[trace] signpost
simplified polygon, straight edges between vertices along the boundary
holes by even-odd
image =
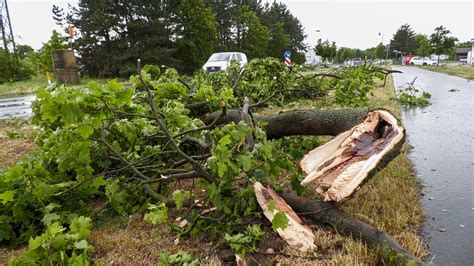
[[[292,67],[291,54],[291,52],[289,51],[285,51],[284,54],[284,61],[286,65],[290,68]]]

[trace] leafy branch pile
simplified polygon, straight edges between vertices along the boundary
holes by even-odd
[[[139,74],[130,78],[131,85],[125,86],[115,81],[104,84],[91,83],[86,87],[53,86],[39,90],[34,107],[34,122],[41,128],[37,139],[38,151],[31,154],[20,163],[0,174],[0,242],[15,247],[28,242],[29,247],[22,257],[12,261],[12,265],[43,261],[52,264],[88,263],[87,257],[94,249],[86,240],[90,232],[91,220],[86,217],[94,215],[96,202],[104,202],[119,215],[146,210],[145,220],[153,224],[164,224],[171,215],[179,215],[185,223],[173,224],[172,228],[180,237],[193,236],[203,232],[230,245],[234,251],[243,254],[254,250],[263,233],[259,225],[260,212],[257,206],[252,185],[255,181],[282,185],[288,177],[299,194],[303,192],[298,184],[302,177],[296,164],[302,152],[318,143],[317,138],[308,141],[314,143],[303,148],[297,137],[269,141],[263,128],[265,123],[254,121],[252,111],[275,104],[283,105],[299,99],[317,99],[335,88],[335,99],[342,104],[358,106],[364,105],[374,79],[380,75],[369,68],[336,69],[332,74],[322,73],[306,76],[299,73],[297,68],[290,71],[274,58],[253,60],[242,70],[234,65],[225,73],[206,74],[200,73],[192,77],[180,76],[175,69],[162,69],[152,66],[138,67]],[[219,125],[219,120],[235,108],[241,116],[241,122]],[[200,118],[201,114],[214,111],[220,114],[207,126]],[[273,229],[286,226],[281,219],[273,223]]]
[[[399,101],[402,105],[415,106],[427,106],[431,104],[430,97],[431,99],[431,94],[425,91],[415,84],[416,78],[418,77],[415,77],[413,81],[405,84],[406,85],[404,88],[400,89],[398,93],[399,95]]]

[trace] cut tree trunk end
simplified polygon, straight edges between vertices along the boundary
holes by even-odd
[[[300,163],[300,168],[308,175],[300,184],[304,186],[312,185],[311,187],[327,201],[340,201],[350,196],[358,189],[360,185],[384,166],[398,154],[404,142],[405,136],[404,128],[399,125],[396,117],[386,110],[373,110],[368,113],[363,121],[352,128],[340,134],[330,141],[306,154]]]

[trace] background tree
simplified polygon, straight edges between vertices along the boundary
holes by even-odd
[[[21,59],[25,59],[29,57],[34,54],[34,50],[31,46],[27,45],[22,45],[20,44],[16,46],[17,54],[17,56]]]
[[[396,50],[401,51],[404,53],[414,53],[416,49],[417,45],[415,38],[415,32],[414,32],[409,24],[404,24],[399,28],[393,36],[391,41],[390,42],[390,46],[392,50]]]
[[[52,15],[53,19],[58,26],[63,27],[65,26],[65,16],[64,9],[58,6],[53,4],[52,9]]]
[[[247,54],[249,58],[263,57],[266,56],[268,47],[268,42],[270,38],[270,33],[269,29],[260,22],[260,20],[254,12],[243,8],[236,18],[236,25],[235,40],[237,45],[236,48],[243,52]]]
[[[277,22],[277,23],[271,30],[270,38],[268,46],[268,55],[276,58],[280,58],[286,49],[289,49],[291,43],[291,39],[289,35],[285,32],[284,27],[284,23],[282,22]]]
[[[428,56],[431,54],[432,50],[430,42],[427,36],[422,34],[417,34],[415,37],[415,38],[417,45],[416,54],[423,57]]]
[[[188,73],[199,68],[207,57],[213,52],[240,51],[247,53],[249,58],[272,56],[281,58],[282,51],[289,50],[293,53],[293,62],[304,63],[305,37],[302,26],[298,19],[291,14],[285,5],[277,3],[269,4],[254,0],[236,0],[222,1],[218,0],[180,1],[164,0],[160,1],[132,0],[123,1],[101,0],[92,1],[80,0],[78,4],[67,16],[67,22],[73,25],[78,33],[74,44],[80,56],[79,60],[85,73],[91,76],[127,76],[134,73],[136,60],[140,57],[144,64],[166,65]],[[61,11],[56,7],[52,14],[59,19]]]
[[[374,50],[374,57],[377,58],[381,59],[385,58],[385,45],[384,47],[383,43],[379,43],[375,49]]]
[[[342,63],[347,60],[350,60],[355,57],[355,53],[354,49],[343,47],[342,47],[338,49],[336,55],[336,61],[340,63]]]
[[[180,59],[183,69],[187,73],[191,73],[196,69],[200,68],[205,62],[209,55],[213,52],[217,39],[217,24],[211,9],[207,7],[202,0],[185,0],[180,3],[177,35],[180,36],[177,42],[178,52],[176,57]]]
[[[456,43],[456,48],[471,48],[472,46],[472,45],[471,41],[467,41],[463,42],[460,42]]]
[[[455,45],[455,43],[458,39],[454,37],[450,36],[451,32],[443,26],[440,26],[436,28],[434,33],[430,35],[429,41],[433,49],[433,51],[437,56],[438,60],[437,61],[437,66],[439,66],[440,55],[443,54],[448,54],[454,49]]]
[[[139,0],[119,1],[101,0],[93,1],[81,0],[68,16],[68,20],[80,33],[75,45],[80,55],[80,62],[84,67],[86,74],[93,76],[128,76],[135,72],[136,59],[141,58],[143,63],[181,67],[179,60],[175,57],[176,45],[173,39],[176,28],[177,13],[179,6],[176,1],[151,1]]]
[[[55,30],[53,30],[52,35],[49,41],[43,44],[42,48],[36,53],[32,55],[31,59],[33,63],[36,67],[39,72],[43,74],[48,73],[46,72],[53,73],[53,63],[51,55],[51,52],[55,50],[66,49],[70,47],[67,41],[67,37],[61,35]]]
[[[336,56],[337,52],[337,48],[335,42],[330,43],[329,40],[324,41],[323,43],[321,39],[319,39],[314,49],[315,53],[323,58],[323,60],[333,60]]]
[[[274,1],[272,4],[267,2],[264,7],[260,16],[262,23],[270,29],[272,33],[275,32],[275,28],[279,23],[283,23],[282,27],[285,33],[289,37],[290,41],[289,45],[283,46],[278,49],[281,51],[290,50],[292,53],[292,60],[296,63],[303,63],[305,60],[304,53],[307,49],[304,43],[306,36],[304,33],[304,29],[300,21],[294,16],[290,12],[285,4]],[[275,51],[273,46],[267,55],[271,55]],[[275,58],[281,58],[282,54],[281,53]]]
[[[19,56],[18,66],[15,66],[16,62],[13,57],[12,53],[7,53],[4,49],[0,48],[0,83],[11,82],[17,80],[22,80],[30,78],[34,74],[34,70],[30,61],[25,58],[20,58]],[[20,49],[23,46],[19,45]]]

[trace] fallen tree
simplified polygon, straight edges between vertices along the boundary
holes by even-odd
[[[126,88],[114,81],[104,85],[92,83],[86,88],[53,87],[40,90],[34,108],[36,124],[42,128],[37,140],[40,150],[3,174],[0,180],[0,194],[3,200],[0,210],[9,218],[0,221],[9,234],[0,240],[13,246],[23,243],[44,230],[44,234],[37,237],[32,248],[24,255],[30,260],[51,258],[52,262],[61,263],[67,255],[69,259],[83,258],[92,251],[86,240],[88,229],[76,235],[77,225],[71,226],[72,241],[66,251],[38,243],[53,241],[49,232],[69,223],[81,223],[76,220],[71,221],[71,214],[90,214],[89,204],[92,199],[102,199],[120,215],[148,208],[144,219],[153,224],[163,224],[171,215],[167,209],[174,207],[179,215],[179,224],[174,224],[173,229],[181,237],[206,232],[218,239],[225,239],[236,253],[243,254],[254,251],[262,232],[259,226],[248,226],[245,232],[239,231],[247,220],[260,215],[253,189],[254,182],[268,180],[273,184],[280,182],[283,173],[298,172],[297,166],[272,140],[288,136],[337,135],[359,124],[369,112],[368,108],[350,108],[327,110],[295,110],[269,116],[260,116],[254,112],[273,101],[282,104],[287,100],[324,95],[334,82],[346,82],[354,76],[363,73],[363,86],[369,86],[375,77],[358,70],[354,73],[345,72],[308,80],[288,71],[281,63],[271,60],[249,64],[247,71],[240,71],[211,75],[200,74],[186,81],[170,68],[163,73],[153,68],[144,71],[138,63],[138,75],[131,78],[132,86]],[[348,233],[357,231],[343,231],[347,224],[331,222],[335,230]],[[316,215],[312,222],[325,224],[336,217],[321,219]],[[394,252],[404,253],[392,242],[383,242]],[[327,214],[350,218],[341,209]],[[366,101],[361,93],[365,88],[358,92],[360,102],[354,102],[355,107]],[[20,210],[29,219],[15,219]],[[198,119],[202,110],[214,111]],[[362,225],[360,221],[351,218],[350,224]],[[400,150],[398,145],[391,148],[394,155]],[[78,247],[88,247],[80,256]],[[360,225],[369,233],[377,231]],[[297,209],[290,200],[289,205]]]
[[[353,127],[360,122],[369,110],[365,108],[340,108],[342,109],[310,110],[294,110],[280,113],[275,115],[265,116],[261,116],[257,114],[253,115],[254,121],[266,123],[262,127],[265,131],[269,139],[279,138],[287,136],[304,135],[329,135],[334,136]],[[213,123],[218,124],[223,124],[232,122],[237,123],[241,120],[241,110],[228,110],[224,116],[219,112],[208,114],[203,117],[203,122],[208,125]]]

